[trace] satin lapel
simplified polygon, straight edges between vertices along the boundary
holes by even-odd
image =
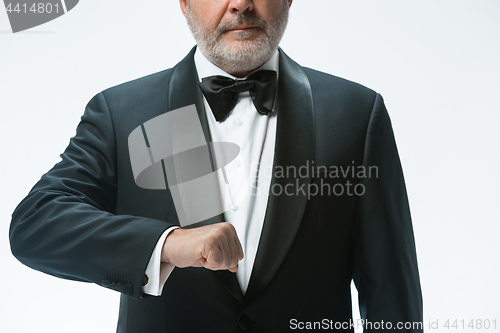
[[[169,111],[190,105],[195,104],[201,124],[207,143],[211,141],[210,133],[207,120],[201,91],[198,86],[199,80],[194,61],[194,55],[196,48],[195,46],[186,57],[174,67],[170,78],[169,89]],[[216,271],[212,272],[234,297],[240,301],[242,301],[243,296],[235,274],[226,270],[224,271]],[[221,214],[214,217],[191,226],[195,227],[224,221],[224,215]]]
[[[211,142],[210,133],[206,116],[201,92],[198,86],[199,80],[194,61],[194,56],[196,48],[195,46],[186,57],[174,67],[170,78],[169,89],[169,111],[190,105],[195,104],[204,134],[207,142]]]
[[[306,191],[311,178],[296,178],[274,177],[281,166],[285,171],[287,167],[299,168],[311,164],[314,154],[314,133],[312,92],[308,78],[300,66],[292,60],[280,49],[277,115],[278,113],[273,178],[271,184],[272,191],[270,195],[262,232],[253,269],[244,301],[245,305],[252,301],[260,290],[266,287],[278,270],[292,244],[300,224],[307,202],[307,194],[293,190],[294,196],[283,195],[275,195],[272,193],[279,193],[279,189],[284,190],[287,184],[292,184],[290,188],[296,189],[303,185]]]

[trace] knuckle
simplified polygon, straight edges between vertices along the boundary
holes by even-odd
[[[235,231],[235,229],[234,225],[228,222],[227,221],[227,225],[229,229],[229,230],[234,231]]]
[[[234,226],[230,223],[228,222],[224,222],[223,224],[222,222],[220,226],[222,230],[226,232],[230,232],[234,230]]]

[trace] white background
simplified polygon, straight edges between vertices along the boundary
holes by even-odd
[[[500,83],[500,2],[496,0],[421,0],[417,1],[383,0],[346,1],[328,0],[296,0],[292,6],[289,27],[281,44],[282,48],[299,63],[361,83],[379,92],[384,96],[393,124],[406,178],[413,219],[424,300],[425,322],[439,320],[440,329],[427,331],[456,332],[442,328],[446,319],[483,319],[495,320],[500,332],[499,241],[499,203]],[[73,135],[88,100],[98,92],[113,85],[171,67],[185,56],[194,43],[176,1],[82,0],[72,11],[56,20],[22,33],[11,34],[6,12],[0,9],[0,271],[0,332],[114,332],[117,322],[119,294],[95,285],[61,280],[32,270],[19,263],[10,253],[8,234],[11,213],[43,173],[53,166]]]

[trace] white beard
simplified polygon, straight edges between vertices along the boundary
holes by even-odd
[[[188,24],[200,50],[206,58],[219,67],[229,73],[234,73],[249,72],[257,68],[266,62],[276,50],[285,30],[288,20],[288,11],[289,13],[288,1],[283,1],[283,7],[282,12],[275,22],[270,26],[261,18],[254,15],[243,14],[236,17],[232,20],[219,25],[215,31],[202,27],[198,18],[188,6],[186,15]],[[252,41],[247,40],[253,33],[252,31],[242,32],[236,36],[243,41],[237,46],[233,45],[229,45],[222,40],[222,34],[233,27],[245,24],[256,25],[263,31],[258,38]]]

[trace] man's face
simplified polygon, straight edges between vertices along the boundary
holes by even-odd
[[[293,0],[180,0],[181,8],[185,16],[200,49],[207,58],[220,67],[228,72],[238,76],[242,76],[255,69],[269,59],[277,47],[286,27],[288,16],[288,10]]]

